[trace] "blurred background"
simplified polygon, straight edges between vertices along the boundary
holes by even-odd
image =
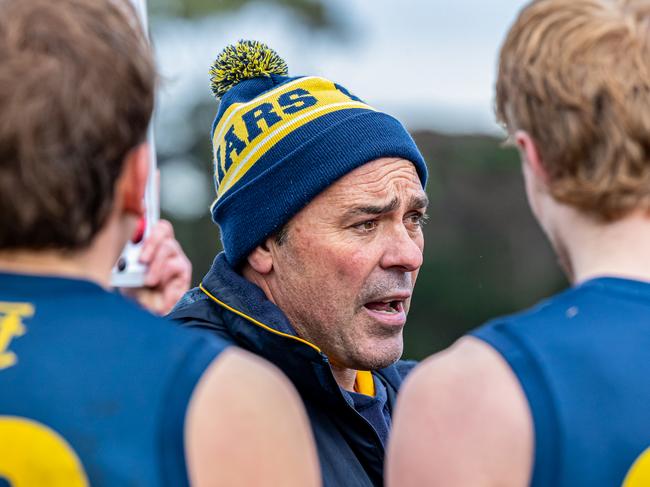
[[[521,0],[413,0],[401,2],[384,0],[149,0],[150,29],[162,78],[155,121],[157,150],[161,172],[161,213],[174,224],[178,239],[193,263],[195,284],[200,281],[220,247],[218,228],[210,221],[208,208],[213,198],[210,127],[218,106],[209,89],[208,67],[223,47],[242,38],[260,40],[273,47],[287,62],[291,75],[320,75],[337,81],[371,105],[400,119],[413,135],[430,167],[430,219],[425,227],[425,260],[417,285],[405,333],[405,357],[418,359],[444,348],[468,330],[497,315],[529,306],[566,285],[547,243],[527,208],[516,150],[503,147],[504,133],[494,121],[493,96],[498,50],[506,31],[525,2]]]

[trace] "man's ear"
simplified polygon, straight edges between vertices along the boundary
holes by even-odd
[[[130,151],[126,156],[123,165],[123,170],[117,185],[119,193],[118,196],[121,200],[121,206],[124,212],[140,217],[144,215],[144,198],[149,170],[149,147],[147,143],[142,143]]]
[[[247,260],[251,268],[261,275],[268,275],[273,269],[273,254],[271,248],[274,244],[274,237],[269,237],[266,241],[259,245],[248,255]]]
[[[549,179],[549,175],[542,161],[537,147],[530,134],[522,130],[518,130],[514,135],[515,141],[520,153],[522,161],[534,175],[537,180],[545,185]]]

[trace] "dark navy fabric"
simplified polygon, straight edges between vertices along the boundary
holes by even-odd
[[[621,485],[629,469],[642,452],[650,446],[650,381],[648,375],[650,344],[650,283],[616,278],[598,278],[586,282],[552,298],[523,313],[495,320],[473,332],[474,336],[490,344],[507,360],[518,378],[527,397],[534,422],[535,454],[532,482],[533,487],[586,485],[607,487]]]
[[[339,387],[332,373],[328,358],[310,346],[293,339],[273,333],[226,309],[215,302],[199,289],[195,288],[187,293],[172,312],[171,317],[189,326],[209,329],[218,336],[234,341],[237,345],[261,356],[278,366],[290,379],[300,394],[309,416],[318,451],[324,485],[328,487],[383,486],[384,447],[381,422],[373,424],[354,407],[354,399]],[[210,294],[229,306],[280,332],[295,335],[290,323],[280,309],[267,299],[261,289],[248,281],[232,269],[223,254],[219,254],[202,284]],[[373,372],[376,388],[386,393],[385,406],[390,415],[393,411],[397,392],[405,376],[415,366],[414,362],[401,361],[393,366]]]
[[[373,427],[380,438],[384,446],[386,446],[391,425],[391,411],[388,404],[388,398],[386,388],[380,379],[373,377],[375,388],[375,395],[373,396],[352,392],[342,391],[349,396],[353,406]]]
[[[207,366],[228,344],[207,334],[185,329],[164,319],[154,317],[134,304],[88,281],[54,277],[0,274],[0,326],[8,326],[8,310],[22,304],[33,307],[33,316],[23,318],[24,334],[12,338],[4,352],[15,354],[16,364],[0,370],[0,418],[17,417],[38,423],[58,433],[76,452],[92,486],[182,486],[188,484],[183,443],[183,431],[186,408],[193,389]]]

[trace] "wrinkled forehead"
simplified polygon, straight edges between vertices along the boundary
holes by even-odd
[[[330,188],[331,192],[350,191],[355,193],[360,192],[367,192],[380,193],[383,189],[387,192],[401,188],[409,189],[423,193],[422,182],[414,164],[406,159],[394,157],[386,157],[373,160],[355,169],[334,183]]]
[[[389,158],[373,160],[355,169],[337,181],[315,198],[313,203],[327,205],[332,208],[346,208],[356,205],[378,204],[391,205],[392,209],[403,206],[427,207],[428,201],[415,165],[409,161],[401,158]]]

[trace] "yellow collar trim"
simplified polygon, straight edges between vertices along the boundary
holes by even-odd
[[[282,336],[302,343],[307,345],[315,350],[319,353],[321,353],[321,349],[308,341],[298,337],[278,331],[268,326],[219,300],[207,290],[202,283],[199,286],[200,290],[219,305],[235,314],[260,327],[274,334]],[[373,386],[373,392],[374,390],[374,384]]]
[[[373,397],[375,396],[375,391],[374,380],[371,371],[357,371],[354,388],[355,392]]]

